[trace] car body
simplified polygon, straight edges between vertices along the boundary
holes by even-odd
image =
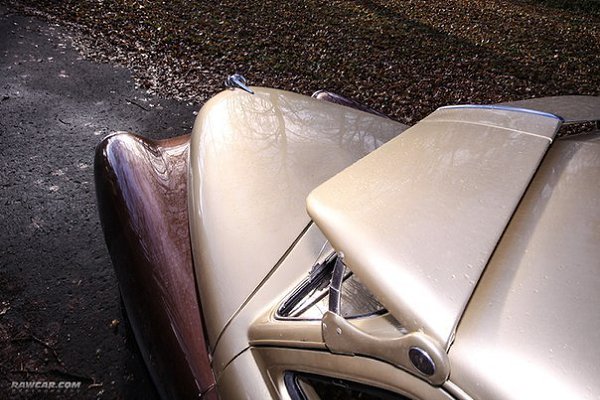
[[[200,111],[191,135],[157,142],[131,134],[110,135],[98,146],[95,164],[97,193],[102,224],[133,331],[162,398],[332,398],[336,397],[435,399],[598,398],[600,393],[600,318],[596,312],[600,304],[600,132],[558,136],[562,126],[600,120],[600,99],[592,96],[570,96],[527,100],[493,106],[444,106],[410,128],[356,103],[325,91],[310,97],[273,89],[254,87],[250,90],[228,89],[207,102]]]

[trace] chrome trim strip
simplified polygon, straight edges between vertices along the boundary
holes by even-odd
[[[473,400],[473,398],[461,388],[453,382],[449,380],[447,380],[442,386],[443,389],[448,393],[458,400]]]
[[[532,114],[546,117],[556,119],[562,122],[564,122],[563,118],[554,114],[536,110],[524,108],[506,106],[492,105],[485,105],[467,104],[465,105],[456,105],[446,106],[438,108],[438,110],[451,109],[471,108],[474,109],[485,109],[496,110],[511,111]]]

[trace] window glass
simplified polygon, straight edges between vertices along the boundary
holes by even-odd
[[[386,390],[341,379],[322,376],[304,373],[286,372],[284,379],[292,400],[346,400],[350,399],[371,400],[410,400],[409,398]]]
[[[321,263],[315,265],[308,276],[281,305],[278,311],[278,318],[295,318],[307,320],[316,319],[321,319],[329,304],[329,284],[331,280],[333,268],[337,259],[337,254],[332,254]],[[379,302],[348,268],[342,286],[341,315],[346,318],[355,318],[378,314],[383,314],[386,310]]]

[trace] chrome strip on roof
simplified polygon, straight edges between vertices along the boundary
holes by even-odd
[[[554,114],[542,111],[531,109],[518,107],[514,107],[506,105],[485,105],[468,104],[464,105],[456,105],[446,106],[438,108],[438,110],[445,109],[454,109],[469,108],[476,109],[497,110],[510,111],[533,114],[550,118],[557,119],[562,122],[563,118]]]

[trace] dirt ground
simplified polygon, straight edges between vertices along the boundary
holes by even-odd
[[[112,130],[128,130],[156,137],[166,137],[190,131],[198,104],[160,99],[135,89],[129,72],[122,68],[83,60],[71,46],[67,31],[52,24],[13,13],[0,5],[0,227],[0,399],[25,398],[152,399],[157,397],[132,339],[127,335],[120,309],[117,284],[104,242],[97,214],[93,181],[93,158],[95,145]],[[12,390],[12,383],[25,381],[81,382],[80,390]]]

